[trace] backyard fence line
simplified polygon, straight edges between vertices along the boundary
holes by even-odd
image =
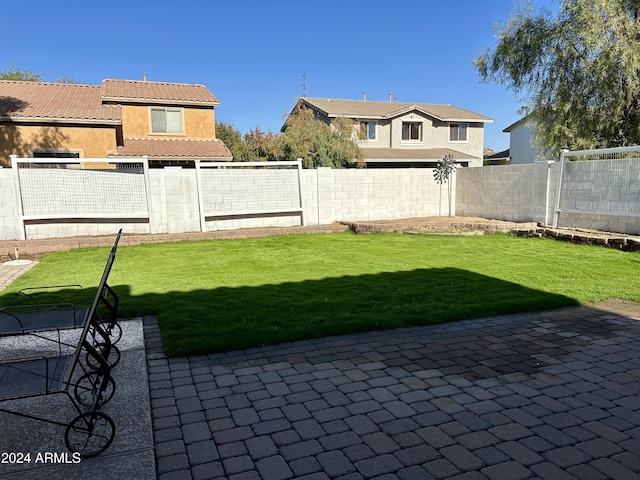
[[[547,225],[554,223],[554,228],[565,228],[599,230],[636,235],[640,234],[640,215],[636,214],[640,207],[640,161],[637,154],[629,153],[632,149],[616,149],[620,158],[611,158],[615,153],[614,149],[597,150],[602,157],[600,161],[577,161],[570,164],[570,176],[561,181],[561,163],[552,161],[529,164],[462,169],[458,170],[458,182],[456,192],[456,214],[464,216],[477,216],[492,219],[521,222],[535,222]],[[559,195],[563,196],[561,207],[562,215],[557,215]],[[592,151],[571,152],[577,156],[584,155]],[[577,208],[567,208],[571,201]],[[572,192],[572,198],[568,198],[568,192]]]
[[[89,235],[106,235],[122,227],[125,233],[139,234],[200,232],[258,227],[283,227],[311,225],[326,225],[340,221],[382,220],[438,215],[438,211],[455,211],[454,199],[439,198],[440,186],[434,181],[432,169],[330,169],[303,170],[300,162],[270,162],[267,168],[261,163],[218,164],[214,162],[196,162],[196,168],[169,167],[145,170],[137,179],[138,185],[145,185],[147,199],[144,212],[130,198],[122,198],[108,209],[108,185],[115,181],[122,189],[126,182],[118,180],[124,174],[122,168],[104,167],[117,164],[112,158],[102,159],[81,159],[73,164],[75,168],[39,169],[40,177],[55,169],[55,177],[80,184],[82,188],[50,188],[46,181],[39,183],[40,193],[52,196],[36,215],[29,215],[22,209],[29,201],[18,179],[13,178],[13,169],[0,169],[0,239],[39,239]],[[88,210],[85,199],[92,199],[97,211]],[[68,163],[66,159],[49,159],[45,164]],[[27,165],[35,159],[19,159]],[[101,164],[104,168],[88,168]],[[97,201],[102,194],[105,201]],[[454,174],[450,181],[456,184]]]
[[[156,233],[150,211],[150,202],[149,169],[147,157],[109,159],[81,158],[20,158],[11,154],[11,161],[14,187],[17,200],[19,239],[26,239],[26,222],[50,222],[76,219],[101,221],[110,219],[147,221],[150,233]]]
[[[553,223],[553,227],[558,228],[560,213],[568,213],[592,215],[613,215],[627,217],[640,217],[640,153],[640,146],[574,151],[562,150],[560,160],[560,174]]]
[[[201,231],[207,231],[207,220],[229,217],[258,216],[294,214],[300,216],[301,225],[305,226],[303,185],[302,184],[302,159],[291,161],[251,162],[211,162],[195,161],[195,167],[197,184]]]
[[[63,190],[56,200],[48,200],[33,210],[33,198],[26,197],[13,169],[0,169],[0,240],[39,239],[112,234],[120,228],[128,234],[165,234],[225,230],[259,227],[287,227],[307,225],[327,225],[338,222],[371,221],[436,216],[451,209],[452,215],[478,217],[516,222],[535,222],[548,225],[554,216],[560,178],[561,163],[555,162],[537,162],[533,164],[464,168],[457,169],[450,178],[452,196],[440,195],[442,187],[434,179],[433,170],[429,168],[369,169],[330,169],[301,170],[297,166],[288,166],[287,180],[263,179],[265,172],[246,164],[239,169],[165,167],[157,169],[144,169],[144,173],[127,174],[124,166],[131,161],[127,158],[121,166],[121,177],[114,168],[111,179],[124,178],[121,188],[135,176],[138,192],[145,191],[144,200],[120,199],[114,206],[92,213],[80,208],[83,199],[100,198],[100,183],[107,185],[104,169],[82,177],[87,184],[77,191]],[[622,199],[629,204],[640,204],[637,181],[623,182],[621,170],[603,162],[594,170],[592,162],[572,162],[572,178],[578,180],[595,198],[603,194],[602,189],[614,185],[605,195]],[[557,227],[597,229],[630,234],[640,234],[640,216],[622,214],[618,209],[572,212],[564,210]],[[233,198],[233,187],[218,193],[226,198],[203,200],[211,187],[197,177],[204,172],[226,172],[220,178],[242,170],[243,185],[260,185],[267,208],[259,207],[246,189],[240,189],[245,203],[238,208]],[[640,158],[626,158],[624,167],[633,175],[640,175]],[[41,183],[35,196],[49,194],[50,182]],[[40,169],[39,176],[55,171],[55,177],[63,175],[64,169]],[[77,159],[81,162],[100,161],[115,164],[114,159]],[[71,159],[54,159],[50,163],[66,163]],[[289,184],[287,194],[278,190]],[[19,159],[27,163],[37,159]],[[58,211],[61,205],[69,210]],[[65,172],[74,176],[79,172]]]

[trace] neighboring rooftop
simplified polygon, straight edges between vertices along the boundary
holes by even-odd
[[[436,161],[442,160],[446,155],[452,155],[455,160],[471,160],[475,158],[471,155],[465,154],[451,149],[443,148],[417,149],[379,148],[360,148],[368,162],[374,162],[377,160],[413,160]]]
[[[0,81],[0,120],[7,122],[26,123],[53,123],[73,125],[81,124],[96,125],[122,125],[122,104],[190,106],[213,108],[221,103],[204,85],[175,83],[106,79],[99,85],[95,85],[18,81]],[[124,138],[116,152],[109,152],[110,157],[146,155],[153,160],[191,160],[195,159],[228,160],[233,156],[221,140],[204,140],[161,138],[150,139]]]
[[[65,123],[64,122],[121,125],[121,108],[116,105],[103,105],[100,96],[101,87],[92,85],[0,80],[0,119],[18,122],[36,122],[41,121]]]
[[[346,100],[322,98],[312,98],[302,97],[302,102],[323,112],[329,117],[339,117],[343,116],[375,119],[389,119],[413,110],[418,110],[430,116],[442,121],[452,122],[456,121],[465,122],[471,122],[492,123],[493,119],[452,105],[444,104],[434,104],[390,102],[359,100]]]
[[[221,140],[177,139],[172,139],[168,138],[156,139],[125,138],[122,146],[118,146],[117,153],[110,156],[117,157],[121,156],[128,157],[146,155],[155,160],[177,159],[184,160],[193,160],[197,159],[206,160],[229,160],[232,154]]]
[[[0,80],[0,119],[18,122],[34,122],[41,121],[66,123],[121,124],[121,107],[117,104],[128,103],[214,107],[221,103],[204,85],[124,80],[104,80],[101,86],[95,85]]]
[[[154,104],[172,104],[202,106],[218,106],[220,102],[204,85],[141,81],[107,79],[102,81],[101,98],[103,102]]]

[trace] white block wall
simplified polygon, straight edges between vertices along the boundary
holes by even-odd
[[[315,197],[310,198],[308,188],[305,197],[310,224],[324,224],[340,221],[363,221],[407,218],[438,215],[441,207],[442,215],[448,215],[448,184],[442,184],[442,198],[440,198],[440,185],[433,180],[433,169],[337,169],[321,168],[315,171],[317,185]],[[455,198],[455,178],[453,178],[453,191],[452,198]],[[452,214],[455,214],[455,204],[452,200]],[[313,187],[312,181],[308,181],[304,184]],[[304,171],[310,173],[312,177],[314,171]]]
[[[550,186],[549,181],[558,175],[559,164],[535,163],[523,165],[495,166],[460,169],[458,173],[456,196],[457,213],[461,216],[475,216],[492,219],[521,222],[537,222],[544,223],[553,219],[550,215],[554,206],[557,180]]]
[[[521,165],[497,166],[462,169],[458,171],[456,202],[457,214],[461,216],[477,216],[485,218],[521,222],[531,221],[549,225],[553,223],[561,166],[559,162],[552,163],[538,162],[533,164]],[[560,212],[558,227],[589,229],[640,235],[640,218],[631,216],[566,213]],[[593,162],[577,162],[572,164],[572,168],[579,171],[585,191],[592,193],[594,202],[599,201],[603,193],[613,184],[619,181],[619,173],[612,169],[606,169],[606,163],[600,164],[600,168],[594,168]],[[630,196],[638,195],[637,186],[631,185],[626,191],[620,192],[620,196],[626,198]],[[628,160],[633,163],[631,170],[640,168],[640,159]]]
[[[176,233],[200,231],[200,217],[198,203],[197,186],[195,169],[184,169],[181,167],[167,167],[163,169],[164,173],[164,191],[159,192],[159,196],[164,195],[164,203],[160,204],[160,209],[165,208],[163,214],[166,215],[167,222],[163,229],[155,233]]]
[[[433,180],[433,169],[320,169],[302,171],[304,217],[308,225],[328,224],[340,221],[388,220],[449,214],[447,183],[440,185]],[[520,222],[552,223],[560,168],[559,163],[535,163],[526,165],[496,166],[458,169],[452,179],[453,195],[451,209],[452,214]],[[70,221],[32,222],[26,226],[27,239],[110,234],[121,227],[128,233],[176,233],[200,231],[200,217],[195,170],[176,167],[150,170],[151,221]],[[21,238],[21,228],[18,219],[18,202],[11,169],[0,169],[0,239],[9,240]],[[609,215],[561,214],[559,227],[588,228],[640,235],[640,218]],[[258,227],[300,225],[302,220],[299,214],[266,216],[217,218],[206,222],[206,231]],[[597,196],[597,185],[607,181],[606,172],[598,171],[592,182]]]
[[[20,238],[18,218],[18,203],[14,185],[14,178],[11,169],[0,168],[0,239],[16,239]]]

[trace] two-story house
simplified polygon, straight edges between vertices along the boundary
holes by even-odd
[[[148,156],[150,165],[190,165],[195,159],[231,161],[232,156],[229,150],[215,135],[215,107],[221,103],[204,85],[122,80],[104,80],[101,85],[72,84],[17,81],[0,81],[0,165],[9,166],[9,155],[15,154],[21,157],[41,157],[94,158]]]
[[[347,100],[301,97],[296,107],[301,106],[312,110],[316,119],[329,124],[336,118],[347,117],[354,121],[356,137],[365,161],[368,167],[431,167],[448,155],[452,155],[458,165],[465,166],[483,166],[484,124],[492,122],[491,118],[452,105],[373,101],[361,100]]]
[[[520,164],[533,163],[537,161],[549,161],[558,159],[559,153],[554,153],[550,151],[544,151],[541,153],[535,145],[533,139],[536,129],[536,122],[530,115],[526,115],[504,129],[503,133],[509,133],[510,137],[510,142],[509,155],[511,164]]]

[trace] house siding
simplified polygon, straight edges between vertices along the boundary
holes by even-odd
[[[116,126],[57,126],[53,123],[49,126],[21,125],[6,123],[0,126],[0,135],[3,139],[0,149],[0,164],[4,167],[9,167],[11,164],[9,156],[14,154],[20,157],[32,157],[34,151],[48,150],[53,151],[70,151],[79,152],[81,158],[105,158],[108,153],[116,151]]]
[[[149,106],[145,105],[122,105],[122,113],[123,135],[126,138],[162,138],[173,137],[195,139],[204,139],[211,140],[215,139],[215,120],[213,108],[199,108],[183,107],[183,123],[184,133],[180,134],[151,134]]]
[[[366,140],[358,139],[358,145],[363,148],[372,149],[394,149],[408,151],[414,149],[450,149],[475,158],[468,160],[469,166],[482,166],[482,162],[484,146],[484,122],[459,122],[468,126],[467,133],[467,141],[453,142],[449,140],[450,130],[450,125],[458,122],[442,121],[418,110],[413,110],[401,115],[388,119],[373,120],[369,117],[362,118],[355,114],[344,113],[347,117],[352,118],[355,122],[376,121],[377,125],[376,140]],[[402,139],[402,126],[404,122],[418,123],[422,124],[422,135],[419,141],[407,141]],[[313,105],[308,106],[313,109],[315,118],[327,124],[331,124],[333,117],[326,114]],[[359,128],[356,124],[353,135],[357,138],[359,133]]]
[[[523,164],[535,162],[538,158],[538,152],[533,147],[531,141],[533,135],[535,131],[534,127],[521,124],[514,127],[510,132],[510,148],[509,152],[512,164]]]

